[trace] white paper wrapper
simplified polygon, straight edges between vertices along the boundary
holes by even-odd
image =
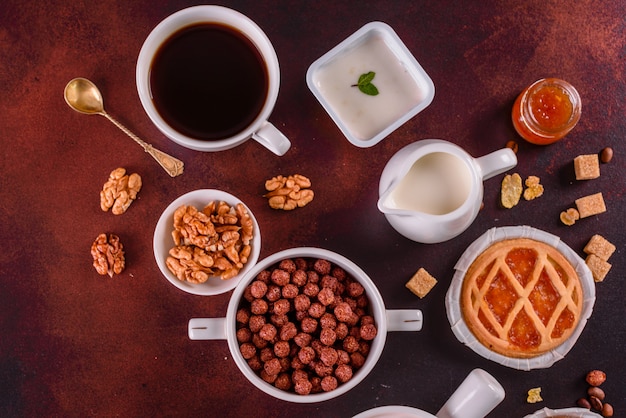
[[[446,305],[447,315],[453,332],[457,339],[485,358],[515,369],[528,371],[534,369],[547,368],[563,358],[575,344],[591,315],[595,299],[595,284],[591,272],[582,258],[556,236],[529,226],[496,227],[487,231],[469,246],[455,265],[455,273],[446,296]],[[580,279],[584,297],[581,318],[570,338],[554,349],[537,357],[529,358],[517,358],[507,357],[490,350],[480,343],[471,332],[464,321],[460,305],[460,298],[463,280],[468,269],[476,257],[492,244],[499,241],[514,238],[528,238],[543,242],[556,248],[565,256],[575,269]]]
[[[542,418],[557,417],[580,418],[601,418],[601,416],[587,409],[579,408],[568,408],[564,409],[554,410],[547,408],[545,408],[530,415],[526,415],[524,418]]]

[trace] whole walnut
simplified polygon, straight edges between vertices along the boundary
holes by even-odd
[[[108,238],[106,234],[102,233],[95,240],[91,247],[91,252],[93,259],[93,266],[100,275],[108,275],[111,277],[115,274],[119,274],[125,269],[125,257],[123,247],[118,236],[114,234],[110,234]]]

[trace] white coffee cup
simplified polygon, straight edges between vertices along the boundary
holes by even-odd
[[[277,55],[269,39],[259,26],[246,16],[234,10],[222,6],[200,5],[181,10],[171,15],[162,21],[154,28],[145,41],[139,53],[136,70],[136,82],[140,100],[148,116],[161,132],[176,143],[190,149],[201,151],[219,151],[232,148],[251,138],[253,138],[278,156],[285,154],[290,146],[290,140],[268,121],[277,99],[280,81],[280,70]],[[233,28],[249,39],[257,48],[266,66],[268,75],[268,87],[265,102],[256,118],[247,127],[230,137],[217,140],[204,140],[191,137],[178,131],[168,124],[160,114],[154,105],[150,78],[153,59],[161,46],[174,34],[184,28],[203,23],[214,23]]]

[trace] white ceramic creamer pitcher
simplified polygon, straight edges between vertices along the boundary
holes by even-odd
[[[399,150],[389,161],[383,171],[380,179],[378,207],[384,214],[391,226],[404,236],[414,241],[424,243],[438,243],[451,239],[466,230],[477,216],[483,199],[483,181],[517,166],[516,154],[508,147],[475,159],[460,147],[450,142],[438,139],[427,139],[412,143]]]
[[[374,408],[356,415],[352,418],[483,418],[491,412],[505,397],[505,391],[498,381],[486,371],[481,369],[473,369],[435,416],[430,413],[420,409],[406,406],[392,405]]]

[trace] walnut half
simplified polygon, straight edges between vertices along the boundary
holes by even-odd
[[[128,175],[125,169],[120,167],[112,171],[100,194],[100,201],[101,209],[106,212],[110,209],[114,215],[119,215],[124,213],[135,199],[142,186],[142,181],[140,176],[136,173]]]
[[[265,187],[268,193],[263,196],[268,198],[270,207],[274,209],[291,210],[305,206],[313,200],[314,196],[314,192],[310,189],[311,185],[311,180],[302,175],[296,174],[291,176],[285,177],[281,175],[275,177],[265,182]]]
[[[93,259],[93,266],[100,275],[108,275],[111,277],[115,274],[119,274],[125,269],[125,260],[123,246],[118,236],[114,234],[110,234],[108,238],[106,234],[102,233],[95,240],[91,247],[91,252]]]

